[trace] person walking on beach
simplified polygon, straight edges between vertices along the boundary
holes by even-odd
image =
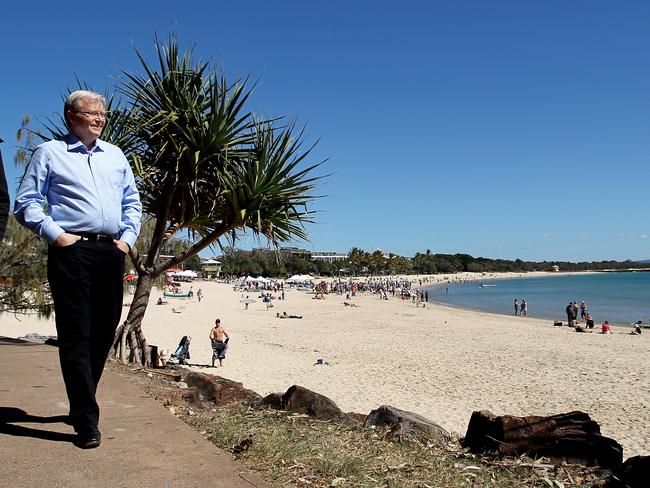
[[[64,104],[64,118],[70,133],[40,145],[34,151],[17,192],[14,211],[20,223],[48,241],[48,279],[54,304],[60,363],[70,407],[69,422],[76,432],[75,444],[81,448],[94,448],[100,446],[99,415],[96,392],[122,311],[124,265],[126,255],[135,243],[140,229],[142,208],[132,171],[126,158],[119,148],[100,139],[106,117],[104,97],[99,94],[80,89],[70,94]]]
[[[223,366],[223,361],[225,358],[225,353],[229,340],[229,336],[221,324],[220,319],[216,319],[215,324],[209,335],[213,352],[212,357],[212,367],[215,367],[215,359],[219,359],[219,366]]]
[[[518,315],[519,309],[518,299],[514,299],[514,305],[513,303],[514,309],[514,314],[517,315]]]
[[[196,294],[198,302],[200,303],[203,297],[203,294],[202,289],[199,289]]]

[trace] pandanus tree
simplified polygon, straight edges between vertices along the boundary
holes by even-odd
[[[130,252],[139,278],[127,319],[118,327],[113,349],[122,359],[145,360],[138,352],[146,350],[147,343],[141,327],[153,285],[157,277],[224,238],[233,238],[246,229],[267,239],[275,246],[294,238],[307,239],[305,223],[311,222],[313,213],[308,207],[316,196],[312,192],[321,177],[314,174],[319,164],[306,165],[305,161],[314,146],[304,147],[303,131],[297,131],[294,124],[277,127],[277,120],[257,120],[245,107],[251,92],[245,79],[230,83],[207,63],[194,61],[191,49],[181,54],[177,39],[171,38],[166,44],[156,40],[157,67],[153,67],[138,52],[143,74],[124,73],[125,77],[118,89],[126,105],[122,146],[132,163],[138,182],[144,213],[155,220],[154,230],[145,248],[134,247]],[[165,243],[179,233],[187,231],[193,245],[170,259],[160,260],[160,252]]]
[[[195,61],[192,49],[182,52],[175,36],[165,42],[155,39],[156,60],[151,64],[136,50],[142,73],[124,72],[115,96],[107,100],[108,118],[101,138],[117,145],[123,150],[132,165],[142,200],[144,217],[153,228],[129,253],[139,276],[126,320],[116,330],[113,352],[123,360],[146,362],[147,341],[141,327],[153,285],[158,277],[225,238],[232,241],[242,232],[248,231],[265,238],[275,247],[292,239],[307,240],[305,224],[312,222],[313,212],[309,207],[316,197],[313,192],[320,179],[314,172],[321,164],[306,164],[314,146],[304,146],[304,132],[291,123],[280,125],[281,119],[259,120],[245,108],[252,89],[248,87],[248,79],[239,79],[231,83],[207,62]],[[161,252],[174,236],[189,236],[189,245],[170,259],[160,260]],[[53,137],[66,132],[62,119],[44,125]]]

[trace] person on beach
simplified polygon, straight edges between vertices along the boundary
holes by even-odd
[[[586,320],[587,310],[587,306],[585,302],[583,300],[580,305],[580,313],[581,321],[582,321]]]
[[[566,308],[566,312],[568,324],[567,325],[571,326],[575,326],[576,318],[576,312],[573,306],[574,302],[569,302],[569,303]]]
[[[196,294],[198,302],[200,303],[203,297],[203,294],[202,289],[199,289]]]
[[[8,221],[8,216],[10,208],[10,200],[3,163],[1,150],[0,153],[0,243],[3,239]],[[0,139],[0,143],[2,143],[3,139]]]
[[[612,332],[609,324],[608,321],[605,321],[601,326],[601,334],[613,334],[613,332]]]
[[[220,319],[215,319],[215,325],[212,329],[209,335],[213,352],[212,357],[212,367],[215,367],[215,359],[219,359],[219,366],[223,366],[223,361],[225,358],[225,353],[229,340],[229,336],[221,324]]]
[[[64,104],[64,119],[70,133],[39,145],[33,153],[17,192],[14,210],[17,220],[48,242],[48,279],[54,304],[61,369],[70,405],[69,422],[76,430],[75,444],[81,448],[94,448],[100,446],[99,415],[96,392],[122,311],[124,265],[126,256],[136,241],[140,228],[142,208],[131,167],[122,151],[117,147],[99,139],[106,121],[105,102],[103,95],[83,90],[71,92]]]
[[[287,313],[285,310],[281,315],[279,312],[276,315],[277,318],[284,319],[300,319],[304,318],[300,315],[288,314]]]
[[[518,315],[519,311],[519,307],[518,300],[516,299],[514,299],[514,305],[513,303],[514,309],[514,314],[517,315]]]
[[[527,309],[528,311],[527,301],[524,299],[523,298],[520,307],[520,315],[523,316],[527,316]]]
[[[587,313],[585,319],[587,328],[592,329],[595,327],[595,324],[593,319],[589,313]]]

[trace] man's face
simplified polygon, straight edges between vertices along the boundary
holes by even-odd
[[[97,115],[90,115],[90,113],[105,113],[104,107],[101,101],[95,101],[88,99],[81,99],[75,111],[69,111],[68,116],[72,131],[79,139],[85,143],[92,142],[100,136],[105,123],[105,117]]]

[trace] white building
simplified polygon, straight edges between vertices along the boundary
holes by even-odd
[[[317,261],[322,261],[331,263],[333,262],[347,260],[347,254],[343,254],[335,252],[315,251],[311,253],[311,259]]]

